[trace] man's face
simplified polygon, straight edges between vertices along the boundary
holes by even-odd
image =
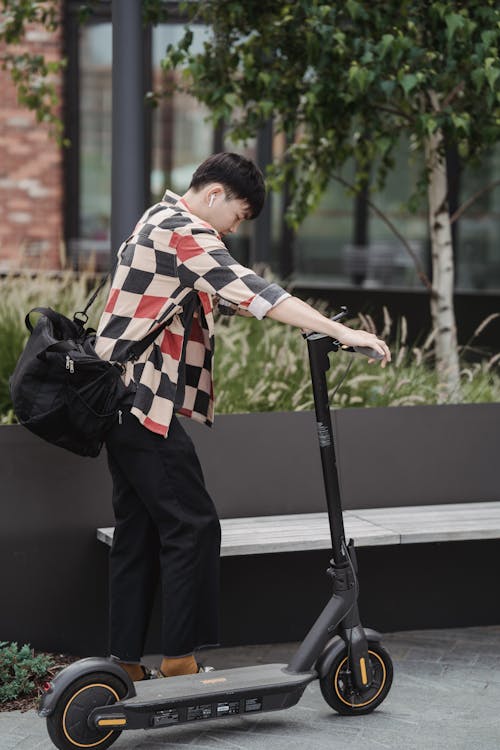
[[[209,221],[216,230],[223,236],[227,234],[236,232],[241,222],[249,218],[250,211],[247,201],[237,198],[227,198],[223,193],[215,196],[211,210]]]

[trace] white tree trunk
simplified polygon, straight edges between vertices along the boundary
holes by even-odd
[[[426,139],[426,164],[428,172],[428,199],[429,223],[432,252],[432,286],[431,311],[433,327],[436,333],[435,344],[436,365],[438,378],[438,402],[460,401],[460,376],[455,317],[453,300],[454,276],[452,237],[447,195],[447,175],[445,158],[442,152],[443,134],[438,130]]]

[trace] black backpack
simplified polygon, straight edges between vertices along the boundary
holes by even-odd
[[[30,336],[10,379],[10,392],[16,417],[23,426],[49,442],[83,456],[98,456],[107,432],[118,419],[121,404],[129,391],[122,379],[124,364],[105,361],[95,353],[95,330],[85,328],[88,318],[86,313],[106,280],[105,278],[87,304],[84,311],[75,313],[72,320],[50,308],[36,307],[28,313],[25,320]],[[164,322],[140,341],[129,346],[123,361],[135,360],[155,339],[168,323]],[[31,322],[30,315],[35,312],[41,313],[34,327]]]

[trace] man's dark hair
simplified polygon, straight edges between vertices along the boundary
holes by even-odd
[[[196,191],[213,182],[219,182],[224,186],[227,199],[236,198],[247,202],[250,210],[250,218],[256,218],[261,212],[265,198],[265,188],[263,174],[253,161],[235,153],[222,152],[213,155],[207,159],[198,167],[194,173],[189,187]]]

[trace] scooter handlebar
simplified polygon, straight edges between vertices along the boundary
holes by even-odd
[[[369,347],[349,346],[344,345],[340,342],[338,340],[332,339],[334,345],[336,350],[340,349],[340,350],[351,353],[355,354],[359,354],[365,356],[370,359],[378,360],[382,360],[384,355],[377,351]]]
[[[336,350],[340,349],[348,352],[362,355],[374,360],[382,360],[384,356],[383,354],[369,347],[357,346],[346,346],[337,340],[333,339],[332,340]],[[348,308],[342,305],[340,312],[330,318],[333,321],[340,321],[348,315]],[[311,340],[316,339],[325,338],[325,334],[320,334],[313,332],[308,334],[304,333],[303,338]]]
[[[382,360],[384,356],[383,354],[369,347],[358,346],[350,347],[344,346],[339,342],[335,340],[335,344],[342,350],[363,355],[370,359],[378,360]],[[348,315],[348,310],[346,306],[342,306],[340,312],[331,318],[332,321],[340,321]]]
[[[369,347],[363,347],[356,346],[348,348],[356,353],[363,355],[371,359],[377,360],[381,360],[385,357],[383,354]]]

